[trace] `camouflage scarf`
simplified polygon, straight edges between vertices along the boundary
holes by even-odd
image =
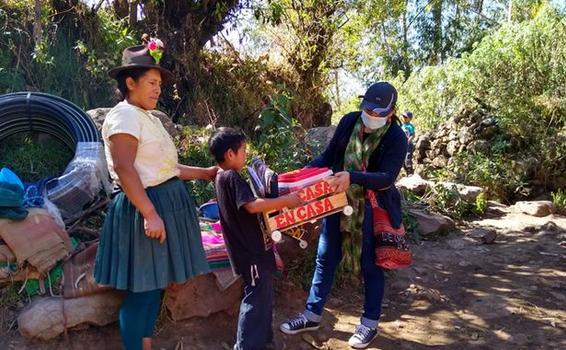
[[[372,132],[363,141],[363,123],[361,118],[358,118],[351,135],[344,156],[344,171],[366,171],[368,160],[379,144],[383,136],[389,128],[390,123]],[[341,231],[356,235],[361,237],[361,230],[364,216],[365,200],[365,192],[363,186],[351,183],[347,191],[347,196],[349,204],[354,210],[351,216],[342,215],[341,220]]]

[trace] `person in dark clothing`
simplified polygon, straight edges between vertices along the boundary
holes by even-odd
[[[408,176],[409,175],[413,174],[414,170],[412,161],[414,148],[415,130],[414,126],[411,122],[413,117],[413,113],[409,111],[402,114],[404,121],[402,127],[407,137],[408,145],[408,149],[406,159],[403,166]]]
[[[375,191],[378,200],[377,205],[388,213],[389,222],[382,223],[397,229],[402,227],[401,197],[394,184],[402,166],[407,152],[407,139],[394,112],[397,98],[397,90],[388,82],[379,82],[370,86],[363,97],[361,111],[348,113],[340,121],[332,139],[324,152],[308,165],[314,167],[331,167],[336,174],[327,180],[336,191],[346,191],[349,203],[355,209],[351,218],[338,213],[324,219],[319,240],[315,270],[305,310],[296,317],[280,324],[280,330],[288,335],[319,328],[323,308],[331,289],[336,269],[342,258],[342,247],[348,243],[345,237],[361,237],[360,247],[353,247],[361,250],[360,264],[364,282],[364,311],[360,323],[349,340],[350,347],[359,348],[366,348],[377,335],[377,328],[384,291],[384,271],[375,264],[375,250],[374,225],[372,213],[374,209],[367,197],[369,190]]]
[[[272,273],[275,268],[275,259],[271,241],[268,235],[264,235],[261,229],[258,214],[262,212],[281,209],[285,207],[292,208],[304,203],[295,192],[290,194],[276,198],[255,198],[250,186],[240,174],[246,162],[246,139],[244,134],[237,129],[223,127],[218,129],[209,140],[209,149],[221,168],[215,180],[215,186],[222,229],[234,273],[241,275],[245,283],[244,296],[241,302],[236,340],[234,350],[256,350],[265,349],[273,343],[272,320],[272,300],[273,296]]]

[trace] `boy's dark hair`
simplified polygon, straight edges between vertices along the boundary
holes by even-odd
[[[218,128],[210,138],[208,142],[209,151],[214,157],[218,163],[225,161],[225,153],[229,150],[236,152],[246,140],[246,136],[241,130],[233,128],[227,127]]]

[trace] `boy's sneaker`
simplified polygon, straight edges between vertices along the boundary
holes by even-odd
[[[314,322],[310,321],[301,313],[294,318],[282,323],[280,326],[280,330],[284,333],[289,334],[295,334],[306,331],[319,329],[320,325],[318,322]]]
[[[349,339],[348,343],[352,348],[359,349],[364,349],[376,338],[377,334],[377,329],[370,328],[361,324],[356,327],[355,333]]]

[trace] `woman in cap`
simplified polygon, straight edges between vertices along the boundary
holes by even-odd
[[[335,175],[327,181],[337,191],[346,191],[349,203],[354,209],[354,213],[349,217],[341,213],[330,216],[324,219],[318,245],[316,265],[305,310],[296,317],[281,324],[280,330],[289,335],[319,328],[324,305],[330,292],[336,270],[342,258],[342,246],[349,244],[361,245],[353,249],[361,249],[361,268],[364,284],[364,310],[360,323],[349,340],[349,345],[355,348],[366,348],[377,335],[377,328],[384,291],[384,270],[376,264],[374,228],[374,211],[378,210],[387,214],[379,216],[385,221],[379,223],[394,230],[402,230],[400,195],[394,184],[403,163],[407,149],[407,139],[395,114],[397,91],[392,85],[386,82],[379,82],[370,86],[364,96],[361,105],[362,111],[348,113],[340,120],[333,137],[325,151],[308,165],[314,167],[328,167],[334,169]],[[370,189],[377,198],[377,203],[368,200]]]
[[[217,167],[205,168],[192,167],[178,164],[177,152],[174,144],[158,118],[148,112],[155,109],[161,93],[161,85],[171,82],[174,74],[159,65],[164,48],[160,40],[155,40],[143,45],[128,48],[123,51],[122,65],[109,71],[109,75],[117,80],[118,89],[122,99],[108,114],[103,124],[102,131],[109,172],[122,191],[114,198],[106,216],[96,259],[94,276],[98,283],[128,292],[120,310],[119,316],[120,330],[126,350],[151,349],[151,339],[160,306],[161,291],[170,283],[182,283],[197,275],[208,272],[208,266],[201,241],[199,225],[194,202],[182,180],[200,179],[213,180],[217,171]]]

